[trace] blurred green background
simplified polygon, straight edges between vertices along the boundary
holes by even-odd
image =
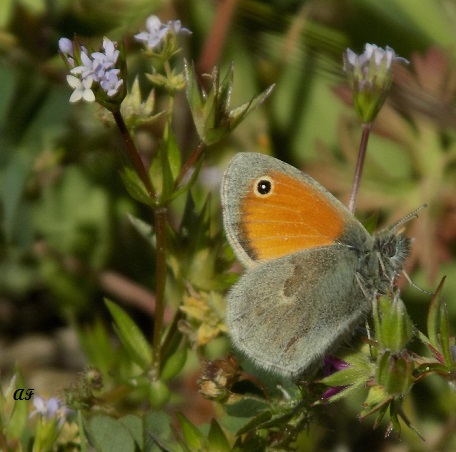
[[[456,324],[456,267],[454,261],[456,239],[455,114],[456,70],[456,3],[452,0],[313,0],[243,0],[219,2],[212,0],[99,0],[3,0],[0,7],[0,374],[9,375],[16,360],[45,392],[65,384],[87,361],[87,351],[81,354],[75,332],[110,322],[102,301],[105,295],[125,306],[146,331],[151,322],[147,302],[154,289],[154,255],[128,219],[129,213],[149,221],[149,211],[129,198],[118,176],[118,149],[124,145],[115,127],[100,120],[99,106],[69,103],[70,90],[65,81],[66,69],[57,52],[58,38],[76,35],[97,45],[105,35],[114,40],[126,39],[130,84],[137,73],[144,93],[151,88],[142,74],[148,67],[132,35],[144,28],[145,18],[155,13],[163,20],[178,19],[194,33],[184,43],[186,58],[193,61],[200,72],[209,72],[214,64],[226,68],[234,61],[235,75],[232,105],[237,105],[275,83],[274,94],[227,139],[209,150],[194,193],[198,202],[212,191],[212,222],[219,228],[221,223],[218,188],[226,163],[234,153],[245,150],[267,152],[306,170],[346,202],[349,193],[360,130],[350,106],[343,100],[342,51],[347,47],[361,52],[366,42],[390,47],[410,61],[409,78],[400,78],[392,91],[392,102],[381,115],[369,147],[359,207],[361,219],[379,211],[382,225],[395,221],[426,201],[430,207],[407,229],[416,242],[409,271],[415,283],[432,292],[443,274],[449,275],[444,291],[454,328]],[[423,435],[445,441],[456,423],[456,398],[445,383],[435,380],[418,385],[410,410]],[[344,406],[347,413],[329,428],[338,433],[328,444],[344,444],[355,450],[367,436],[383,444],[381,430],[373,433],[368,422],[362,425],[354,418],[361,399]],[[175,132],[184,156],[188,156],[198,142],[183,93],[175,115]],[[407,286],[405,302],[417,327],[424,326],[429,297]],[[155,125],[137,130],[137,145],[147,159],[157,143]],[[172,207],[178,219],[183,200],[177,200]],[[421,450],[415,438],[410,440],[414,450]],[[324,434],[314,432],[315,446]],[[162,98],[158,91],[156,101],[159,112]],[[201,421],[207,419],[201,407]]]

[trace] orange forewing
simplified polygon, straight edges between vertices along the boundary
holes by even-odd
[[[257,193],[255,188],[256,180],[252,184],[251,189],[241,202],[242,234],[244,245],[257,260],[265,260],[277,258],[304,249],[333,244],[336,239],[342,235],[344,228],[344,219],[340,212],[323,193],[315,187],[303,180],[298,180],[280,172],[271,171],[267,176],[271,178],[273,183],[273,190],[268,196],[262,196]]]

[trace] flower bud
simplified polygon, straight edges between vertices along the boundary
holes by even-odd
[[[231,394],[231,386],[237,381],[239,370],[237,360],[232,356],[227,357],[229,358],[215,360],[206,363],[201,375],[198,381],[199,391],[202,396],[210,400],[215,400],[221,402],[227,401]]]
[[[394,354],[389,351],[385,351],[378,359],[377,375],[376,375],[378,384],[384,387],[387,394],[391,395],[404,394],[408,392],[413,382],[412,371],[413,373],[413,363],[409,356],[405,353],[399,356]]]
[[[394,50],[388,46],[384,49],[378,47],[372,44],[366,44],[364,52],[359,55],[355,54],[351,49],[347,49],[344,54],[344,70],[347,75],[353,90],[354,107],[361,121],[365,124],[370,124],[376,117],[386,98],[387,93],[390,88],[393,76],[392,65],[393,61],[400,61],[408,63],[406,59],[396,56]]]
[[[382,297],[377,301],[375,316],[375,327],[377,340],[380,347],[393,353],[399,353],[411,339],[413,335],[413,327],[405,307],[401,299],[396,296],[392,302],[388,297]]]

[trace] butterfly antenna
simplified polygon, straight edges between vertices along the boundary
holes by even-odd
[[[403,218],[399,220],[399,221],[388,228],[389,231],[397,231],[398,228],[402,225],[413,219],[418,217],[418,212],[423,209],[427,207],[427,204],[422,204],[417,208],[413,211],[411,212]]]

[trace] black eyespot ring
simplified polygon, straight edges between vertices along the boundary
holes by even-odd
[[[255,194],[262,196],[270,195],[272,193],[273,189],[273,181],[268,176],[264,176],[262,177],[261,177],[255,182],[254,187]]]

